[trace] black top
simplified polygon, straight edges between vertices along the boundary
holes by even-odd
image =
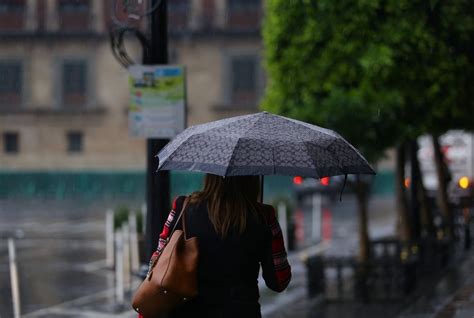
[[[269,277],[275,277],[271,251],[272,235],[269,227],[249,213],[246,230],[240,235],[232,230],[224,239],[217,234],[208,216],[207,203],[203,202],[197,205],[189,204],[185,211],[186,233],[188,237],[198,237],[199,251],[198,282],[199,296],[186,304],[170,316],[175,317],[188,317],[192,316],[213,317],[260,317],[260,306],[258,302],[259,295],[258,288],[258,279],[259,269],[261,263],[267,283],[271,288],[273,282],[267,281]],[[176,206],[176,219],[181,210],[185,197],[179,197]],[[182,228],[181,221],[175,228]],[[266,207],[262,205],[262,210]]]

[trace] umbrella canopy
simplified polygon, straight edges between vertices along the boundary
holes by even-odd
[[[328,176],[354,174],[376,174],[365,159],[351,144],[334,131],[296,120],[264,112],[255,114],[233,117],[190,127],[178,135],[158,154],[159,162],[158,170],[183,170],[204,172],[224,176],[247,175],[295,175],[319,178]]]

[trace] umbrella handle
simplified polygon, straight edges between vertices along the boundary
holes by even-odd
[[[263,199],[264,185],[264,177],[262,174],[260,177],[260,203],[264,204],[263,203]]]
[[[342,201],[342,195],[346,185],[347,179],[347,174],[345,174],[344,181],[340,194],[340,201]]]

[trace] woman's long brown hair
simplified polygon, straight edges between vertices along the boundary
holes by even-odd
[[[264,220],[263,212],[257,207],[257,201],[260,189],[260,182],[258,176],[235,176],[223,177],[211,174],[206,174],[204,182],[204,187],[202,191],[193,193],[190,199],[190,203],[199,203],[207,199],[207,206],[210,220],[214,227],[217,233],[223,237],[227,236],[230,230],[235,230],[241,235],[246,229],[248,215],[253,216],[262,221]]]

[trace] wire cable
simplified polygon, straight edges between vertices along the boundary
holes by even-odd
[[[157,10],[163,0],[157,0],[149,9],[142,13],[140,12],[144,5],[145,1],[141,0],[122,0],[122,9],[126,14],[127,20],[121,19],[117,16],[118,8],[118,0],[114,0],[111,9],[112,26],[109,31],[111,49],[114,56],[121,65],[126,68],[135,63],[126,50],[124,43],[125,35],[128,33],[132,33],[140,42],[145,56],[149,56],[151,49],[150,43],[145,34],[141,32],[138,28],[130,25],[129,21],[131,20],[140,21],[142,18],[150,15]]]
[[[127,17],[126,21],[124,21],[118,18],[117,14],[118,8],[118,0],[114,0],[111,8],[112,14],[111,13],[112,20],[116,25],[123,26],[128,26],[127,21],[132,19],[133,20],[139,20],[142,18],[150,15],[158,9],[162,2],[162,0],[157,0],[156,3],[144,12],[140,12],[142,11],[143,4],[140,3],[138,5],[136,4],[137,0],[133,1],[126,0],[122,0],[122,4],[123,10],[127,13]],[[143,1],[138,0],[138,3]]]
[[[132,33],[139,41],[142,47],[146,54],[148,54],[151,48],[149,41],[146,37],[141,31],[134,27],[118,27],[109,31],[110,42],[113,55],[119,62],[123,67],[127,68],[131,65],[136,64],[127,52],[124,43],[125,35],[128,33]]]

